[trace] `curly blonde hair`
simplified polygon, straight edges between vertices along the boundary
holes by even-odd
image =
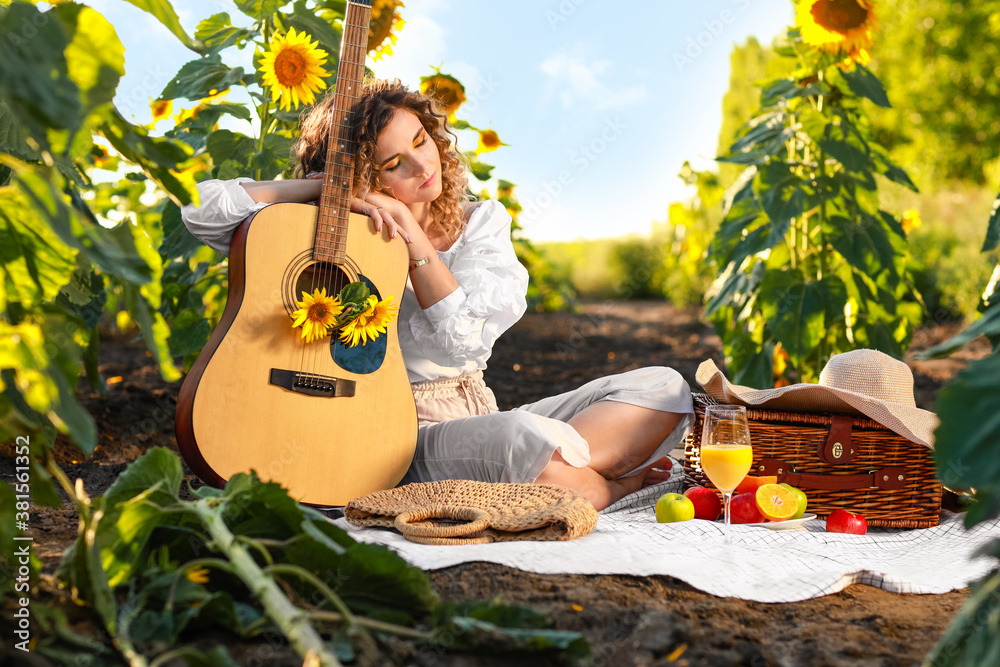
[[[357,152],[355,163],[353,193],[362,199],[370,192],[384,192],[380,169],[376,160],[377,140],[380,133],[389,125],[397,109],[406,109],[416,116],[436,145],[441,159],[442,192],[431,204],[432,217],[451,241],[457,239],[464,227],[462,203],[470,199],[467,192],[466,160],[456,148],[457,137],[448,126],[446,116],[437,109],[432,99],[420,93],[411,91],[398,80],[369,79],[365,82],[359,99],[352,109],[352,136]],[[329,118],[334,98],[333,93],[329,93],[302,118],[300,137],[292,150],[299,163],[294,174],[300,178],[310,173],[324,171],[326,159]]]

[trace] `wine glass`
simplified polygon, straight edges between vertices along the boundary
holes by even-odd
[[[730,525],[730,503],[733,490],[746,476],[752,465],[752,450],[745,406],[712,405],[706,407],[702,428],[701,459],[702,468],[709,479],[723,494],[725,520],[724,543],[730,543],[729,529]]]

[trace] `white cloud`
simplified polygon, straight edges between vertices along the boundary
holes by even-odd
[[[578,45],[571,49],[565,50],[550,57],[543,61],[540,66],[541,71],[549,77],[549,94],[555,94],[566,108],[571,108],[578,103],[585,103],[591,108],[603,109],[628,107],[645,99],[648,94],[644,86],[638,85],[615,90],[611,89],[601,81],[602,75],[614,75],[612,62],[605,60],[587,61],[582,53],[582,48]]]

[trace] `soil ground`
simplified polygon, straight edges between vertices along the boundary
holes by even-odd
[[[707,595],[671,577],[539,575],[489,563],[470,563],[429,573],[443,600],[502,599],[507,602],[529,605],[552,616],[556,628],[582,632],[591,644],[594,665],[918,665],[967,597],[967,589],[940,595],[904,595],[855,584],[840,593],[797,603],[767,604]],[[678,369],[693,388],[696,366],[707,357],[722,365],[720,341],[696,309],[677,309],[668,304],[648,302],[610,303],[585,305],[579,313],[529,314],[499,340],[485,376],[503,410],[573,388],[595,377],[649,365],[666,365]],[[82,391],[80,398],[97,420],[100,444],[89,459],[61,438],[56,443],[57,457],[70,479],[80,478],[91,497],[104,492],[126,465],[154,445],[178,450],[173,432],[174,407],[181,382],[165,383],[139,340],[110,336],[101,343],[100,370],[109,383],[106,396]],[[64,549],[76,538],[77,517],[71,503],[59,508],[34,508],[32,518],[36,552],[45,566],[43,579],[32,595],[36,603],[62,606],[82,631],[89,632],[86,611],[73,606],[51,577]],[[914,362],[912,352],[906,358],[915,371],[917,405],[931,410],[937,390],[969,361],[989,353],[983,341],[944,360]],[[240,664],[301,665],[292,651],[211,632],[193,639],[203,650],[218,642],[225,642]],[[465,665],[546,664],[529,660],[413,651],[403,648],[401,655],[386,664]],[[947,338],[961,329],[956,323],[917,330],[912,347],[915,353]],[[46,660],[7,648],[0,651],[0,664],[49,665]],[[10,482],[13,473],[9,445],[0,449],[0,477]],[[3,609],[4,627],[9,627],[11,607]]]

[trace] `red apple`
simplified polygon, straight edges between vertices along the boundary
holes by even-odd
[[[837,509],[830,513],[827,519],[826,528],[827,532],[834,533],[842,533],[862,535],[867,533],[867,522],[865,518],[859,514],[853,514],[841,509]]]
[[[742,493],[731,498],[730,505],[730,520],[732,524],[760,523],[765,522],[765,518],[760,512],[757,506],[755,493]]]
[[[710,521],[714,521],[720,516],[722,509],[722,503],[717,494],[710,489],[700,486],[696,486],[685,490],[684,495],[690,499],[694,505],[695,509],[695,518]]]

